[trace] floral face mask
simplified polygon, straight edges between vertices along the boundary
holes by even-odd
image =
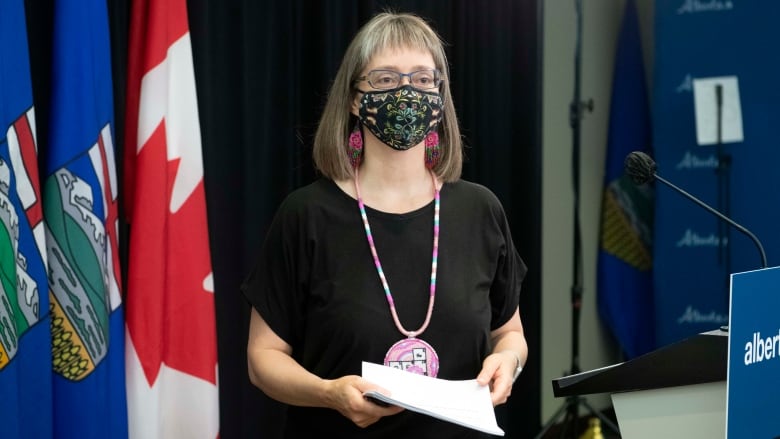
[[[361,123],[373,133],[381,141],[392,148],[398,150],[406,150],[422,142],[431,131],[435,130],[442,117],[443,100],[439,94],[423,91],[408,84],[394,89],[386,90],[365,92],[359,104],[358,112]]]

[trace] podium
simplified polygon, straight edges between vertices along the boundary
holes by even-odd
[[[602,393],[611,393],[622,439],[660,438],[702,439],[724,438],[726,426],[726,386],[728,355],[728,333],[719,329],[690,337],[625,362],[553,380],[553,392],[556,397]]]
[[[726,429],[728,438],[780,438],[780,418],[777,411],[780,406],[780,315],[778,311],[780,307],[780,266],[731,275],[730,341],[727,386],[727,418]]]

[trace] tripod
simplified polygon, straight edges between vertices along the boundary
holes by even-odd
[[[580,315],[583,288],[581,231],[579,218],[580,211],[580,129],[584,110],[593,111],[593,99],[582,103],[580,86],[581,80],[581,44],[582,22],[582,0],[575,0],[577,26],[576,31],[574,96],[569,109],[569,120],[572,131],[572,168],[574,197],[573,272],[571,291],[572,325],[572,337],[570,375],[580,373],[579,360],[579,337]],[[619,432],[618,428],[614,423],[592,407],[583,396],[568,396],[565,402],[545,424],[536,439],[542,438],[563,414],[565,415],[561,437],[569,432],[571,438],[576,439],[578,435],[579,405],[584,406],[592,415],[596,416],[608,427],[615,432]]]

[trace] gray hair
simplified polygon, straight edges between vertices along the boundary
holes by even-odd
[[[449,70],[442,40],[426,21],[415,14],[384,12],[375,16],[361,28],[348,47],[330,90],[315,136],[313,148],[313,158],[315,165],[323,175],[334,180],[353,178],[354,173],[347,155],[347,138],[356,121],[350,110],[357,93],[353,84],[374,55],[385,49],[405,48],[430,52],[437,68],[442,72],[443,81],[440,86],[440,93],[444,101],[443,117],[438,127],[440,142],[440,160],[432,170],[444,183],[459,180],[462,171],[463,149],[460,132],[449,86]]]

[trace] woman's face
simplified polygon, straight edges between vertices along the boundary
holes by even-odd
[[[374,55],[366,67],[359,76],[364,76],[373,70],[390,70],[402,73],[409,73],[422,70],[436,69],[436,65],[430,52],[423,50],[404,48],[387,48],[380,51]],[[357,89],[363,92],[367,92],[376,90],[366,80],[358,82]],[[357,93],[352,103],[351,110],[352,114],[358,115],[358,105],[363,94]],[[400,85],[405,85],[409,83],[409,77],[403,77]],[[433,89],[427,91],[436,92],[439,90]]]

